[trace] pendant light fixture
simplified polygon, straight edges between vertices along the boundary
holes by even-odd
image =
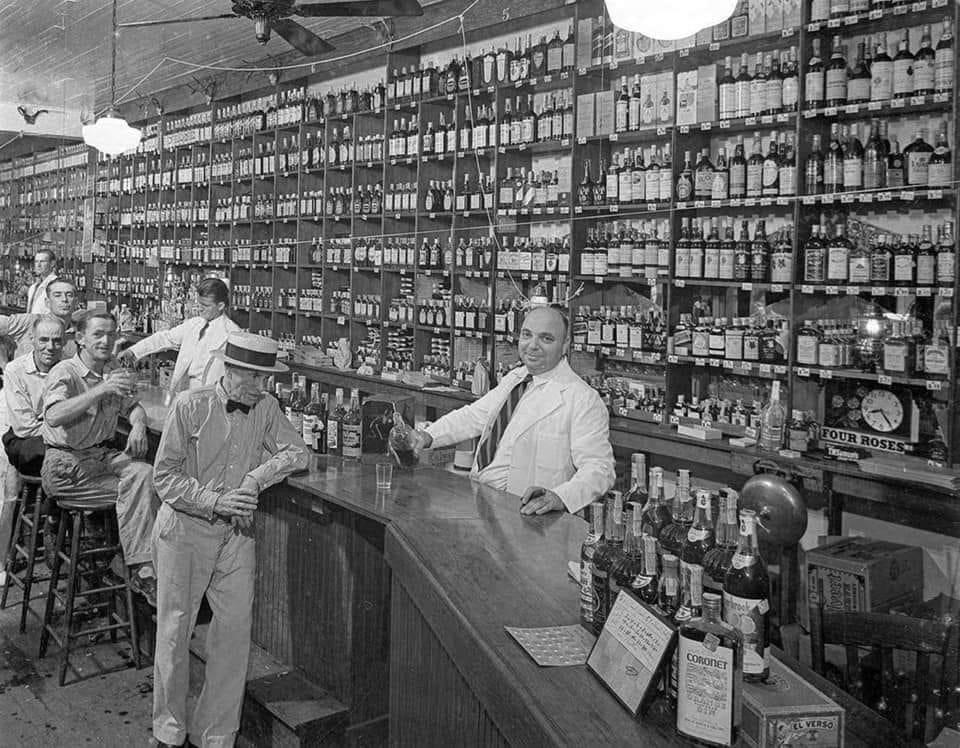
[[[117,112],[115,107],[116,93],[115,88],[116,82],[117,0],[113,0],[112,11],[111,60],[110,89],[110,106],[105,114],[97,119],[93,125],[84,125],[82,130],[85,143],[101,152],[114,156],[133,150],[139,145],[142,135],[141,130],[130,126]]]
[[[738,0],[605,0],[609,15],[613,23],[619,28],[641,33],[653,39],[674,40],[688,37],[703,29],[719,23],[729,18],[736,7]]]

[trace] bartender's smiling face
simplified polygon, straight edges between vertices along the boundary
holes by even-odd
[[[214,320],[222,314],[225,307],[225,303],[216,301],[213,297],[208,296],[206,297],[202,296],[198,298],[199,313],[202,318],[209,322]]]
[[[528,313],[522,325],[518,347],[520,358],[530,373],[537,375],[548,372],[557,366],[567,351],[567,345],[564,320],[559,311],[548,307],[534,308]]]
[[[229,399],[238,401],[246,405],[254,405],[263,395],[264,388],[269,375],[265,373],[230,365],[225,366],[225,373],[222,379],[223,387]]]

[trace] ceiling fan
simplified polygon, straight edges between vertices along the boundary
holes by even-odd
[[[418,0],[336,0],[332,2],[319,2],[297,5],[294,0],[232,0],[232,13],[165,20],[118,23],[117,28],[141,27],[230,18],[245,18],[253,20],[256,39],[262,45],[268,42],[272,30],[305,56],[317,56],[333,50],[334,46],[293,20],[290,16],[309,17],[365,17],[420,16],[424,12]]]

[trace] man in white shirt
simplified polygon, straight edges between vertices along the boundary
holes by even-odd
[[[36,279],[28,290],[26,313],[31,314],[46,314],[50,313],[46,291],[50,282],[57,277],[56,264],[56,258],[54,252],[49,249],[40,249],[34,257],[34,274]]]
[[[598,394],[572,370],[565,358],[568,350],[568,323],[562,311],[555,307],[542,306],[530,310],[523,323],[518,348],[523,366],[510,371],[494,389],[476,401],[444,416],[425,430],[412,432],[412,447],[417,451],[431,447],[441,447],[480,437],[470,477],[502,490],[521,495],[521,514],[541,514],[556,510],[579,511],[614,486],[615,464],[609,437],[609,414]]]
[[[157,332],[122,352],[119,356],[120,361],[132,363],[144,357],[162,351],[174,349],[179,351],[169,389],[174,393],[218,382],[224,373],[223,363],[211,356],[212,352],[223,347],[230,333],[239,332],[240,328],[225,313],[229,297],[227,285],[219,278],[207,278],[198,285],[199,316],[188,319],[169,330]]]
[[[64,278],[55,277],[44,281],[44,297],[49,311],[45,311],[40,314],[26,313],[7,315],[0,315],[0,335],[9,336],[16,344],[16,358],[33,351],[33,338],[31,334],[35,323],[42,315],[49,314],[59,318],[64,325],[64,357],[70,357],[76,353],[75,334],[72,317],[75,310],[76,289],[72,282]]]

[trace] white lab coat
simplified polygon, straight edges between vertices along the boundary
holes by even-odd
[[[155,333],[130,348],[138,359],[160,351],[175,349],[179,351],[172,376],[170,388],[174,392],[217,382],[223,374],[223,361],[211,358],[211,352],[222,348],[231,332],[240,332],[240,327],[224,314],[211,322],[201,340],[199,334],[206,321],[201,317],[193,317],[168,330]]]
[[[609,418],[607,410],[596,391],[580,378],[563,358],[545,384],[526,392],[501,440],[501,446],[511,439],[512,450],[506,490],[520,496],[531,486],[541,486],[556,492],[569,512],[577,512],[612,488],[615,481],[615,463],[609,437]],[[427,429],[435,447],[442,447],[479,436],[483,442],[506,398],[515,385],[528,374],[525,366],[507,373],[498,386],[476,401],[444,416]],[[478,478],[475,456],[470,477]]]
[[[50,312],[48,299],[46,294],[46,290],[49,284],[57,277],[57,273],[53,272],[44,278],[31,284],[28,289],[27,306],[26,313],[31,314],[49,314]]]

